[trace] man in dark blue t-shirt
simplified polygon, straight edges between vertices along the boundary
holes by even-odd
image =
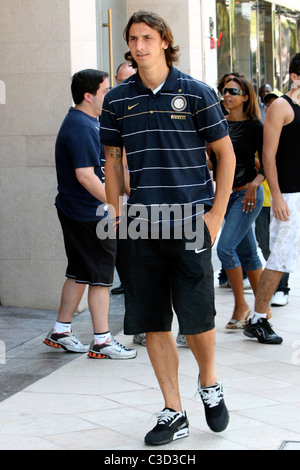
[[[79,221],[83,221],[100,220],[96,214],[99,204],[99,200],[104,203],[106,199],[104,186],[103,169],[101,165],[101,154],[102,148],[99,137],[100,125],[98,119],[93,117],[78,109],[74,108],[70,108],[69,112],[64,120],[57,137],[55,153],[56,166],[58,185],[58,193],[55,203],[56,207],[66,215],[72,219]],[[91,178],[90,184],[94,185],[94,190],[89,186],[90,191],[80,183],[80,178]]]
[[[105,72],[89,69],[78,72],[73,76],[71,89],[75,107],[70,109],[62,124],[57,137],[55,155],[58,185],[58,193],[55,203],[62,228],[68,263],[66,274],[67,279],[63,287],[61,303],[56,323],[43,342],[52,347],[80,353],[89,351],[89,357],[96,358],[128,359],[136,356],[136,351],[125,347],[116,342],[110,334],[108,322],[109,304],[109,286],[113,284],[113,279],[116,251],[116,240],[100,240],[97,235],[97,222],[106,215],[104,205],[107,201],[101,164],[101,149],[99,130],[99,116],[101,115],[103,99],[109,88],[108,76]],[[88,302],[94,329],[94,339],[90,346],[81,343],[72,333],[71,325],[74,313],[87,285],[89,286]]]

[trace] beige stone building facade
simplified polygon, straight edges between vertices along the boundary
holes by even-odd
[[[179,69],[215,86],[218,76],[217,46],[210,38],[217,38],[216,0],[151,0],[33,0],[0,0],[0,218],[0,301],[2,305],[53,310],[58,308],[66,265],[63,241],[54,203],[56,192],[56,177],[54,161],[54,148],[56,136],[62,121],[72,103],[70,87],[72,74],[83,68],[98,68],[109,72],[110,66],[108,23],[108,10],[112,10],[113,70],[119,65],[127,48],[122,36],[123,29],[131,13],[141,8],[153,10],[165,17],[171,26],[175,37],[175,42],[180,45],[182,54]],[[86,307],[84,298],[81,307]]]

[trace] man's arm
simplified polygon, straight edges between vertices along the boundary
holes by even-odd
[[[105,190],[105,188],[103,184],[95,173],[94,171],[94,167],[86,167],[82,168],[77,168],[75,171],[76,177],[79,183],[92,195],[97,199],[103,203],[106,203],[107,201]]]
[[[118,217],[120,216],[119,209],[119,197],[124,194],[124,171],[122,159],[122,148],[116,147],[105,146],[105,156],[106,160],[105,165],[105,187],[107,198],[108,203],[114,207],[115,211],[115,216]]]
[[[126,196],[130,196],[130,181],[128,168],[127,163],[127,159],[125,149],[123,149],[123,156],[122,156],[124,175],[124,192],[128,195]]]
[[[284,221],[289,219],[289,209],[281,193],[278,181],[278,176],[276,164],[276,155],[282,128],[286,121],[286,111],[288,111],[285,100],[279,99],[273,102],[269,110],[265,119],[264,126],[263,151],[263,164],[266,178],[269,185],[272,196],[272,207],[274,216],[279,219]]]
[[[216,156],[218,163],[218,169],[216,173],[216,189],[214,201],[212,209],[204,216],[205,223],[207,224],[211,237],[212,243],[214,243],[223,220],[227,207],[228,202],[232,189],[233,182],[236,163],[236,159],[231,141],[229,136],[220,139],[209,144]]]

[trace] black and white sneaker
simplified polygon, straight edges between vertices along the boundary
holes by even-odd
[[[274,332],[268,320],[264,318],[260,318],[256,323],[252,324],[250,318],[243,331],[244,335],[250,338],[256,338],[260,343],[267,344],[282,344],[283,339]]]
[[[154,446],[155,445],[162,445],[167,444],[175,440],[189,436],[189,423],[185,411],[181,411],[177,412],[171,409],[166,408],[157,414],[157,424],[145,437],[145,444]]]
[[[229,422],[229,414],[224,401],[224,396],[222,383],[218,382],[214,385],[210,387],[201,388],[200,381],[198,377],[198,391],[204,405],[205,411],[206,420],[209,427],[213,432],[220,432],[224,431],[227,427]]]

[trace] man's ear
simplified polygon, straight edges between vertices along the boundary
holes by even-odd
[[[91,103],[91,94],[87,92],[85,93],[84,94],[84,100],[88,102],[89,103]]]

